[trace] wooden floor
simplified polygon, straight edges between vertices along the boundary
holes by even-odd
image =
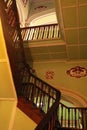
[[[18,105],[17,105],[20,110],[21,110],[30,118],[35,122],[38,124],[43,118],[45,114],[42,113],[40,109],[35,107],[31,102],[24,100],[26,99],[22,97],[18,99]]]

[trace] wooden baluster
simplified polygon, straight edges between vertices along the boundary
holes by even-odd
[[[67,123],[66,114],[66,108],[64,106],[65,111],[65,115],[63,116],[65,116],[64,127],[66,127],[66,121]]]
[[[49,39],[53,38],[51,37],[52,31],[51,27],[53,26],[49,26]]]
[[[53,24],[51,27],[51,38],[53,38]]]
[[[75,123],[74,124],[76,129],[77,124],[76,113],[76,108],[74,108],[74,112],[75,118]]]
[[[87,114],[85,110],[86,109],[82,109],[82,123],[83,129],[86,129],[87,124],[86,123],[87,118],[86,120],[86,114]]]
[[[82,110],[84,111],[84,129],[87,129],[87,116],[86,109]]]
[[[36,84],[38,88],[38,107],[40,107],[40,93],[41,95],[40,87],[40,82],[41,81],[37,80],[37,84]]]
[[[46,86],[48,87],[48,103],[47,112],[50,107],[50,95],[49,97],[50,93],[50,87]]]
[[[34,29],[32,40],[36,39],[35,38],[36,32],[36,26]]]
[[[47,40],[49,36],[49,26],[47,26]]]
[[[32,28],[32,39],[30,40],[34,40],[34,36],[35,28]]]
[[[34,40],[38,39],[37,38],[37,30],[38,28],[36,26],[34,33],[33,41]]]
[[[50,26],[48,26],[48,37],[50,40]]]
[[[25,29],[23,29],[22,39],[24,40],[25,34]]]
[[[54,26],[54,38],[58,38],[58,28],[57,27],[59,26],[55,25]]]
[[[42,39],[44,39],[44,37],[45,27],[43,25],[43,30]]]
[[[59,36],[59,26],[57,25],[55,25],[56,29],[56,35],[57,33],[56,38],[60,37]]]
[[[79,109],[77,109],[77,128],[79,128]]]
[[[25,39],[27,42],[28,36],[28,29],[26,27],[26,35]]]
[[[29,40],[31,28],[28,28],[28,30],[27,41],[30,40],[30,38]]]
[[[37,32],[36,41],[38,39],[39,33],[39,27],[37,27]]]
[[[48,36],[48,30],[47,32],[48,29],[46,25],[44,35],[45,40]]]
[[[41,39],[43,39],[44,29],[44,25],[42,28],[42,32]]]
[[[53,36],[53,26],[51,24],[50,29],[50,37],[52,40]]]
[[[85,119],[86,128],[87,130],[87,107],[85,110],[85,114],[86,120]]]
[[[37,35],[37,39],[39,39],[39,33],[40,27],[38,27],[38,28],[37,32],[38,30]]]
[[[52,38],[54,38],[54,24],[52,27]]]
[[[43,102],[43,98],[42,100],[43,95],[43,91],[40,91],[40,108],[42,108]],[[40,82],[40,89],[43,90],[43,83]]]
[[[70,108],[68,108],[68,126],[70,129]]]
[[[27,31],[26,27],[24,30],[25,34],[24,32],[24,39],[23,37],[24,41],[26,41]]]
[[[31,94],[32,88],[32,84],[29,83],[27,86],[28,88],[26,94],[26,100],[30,101],[31,99]]]
[[[54,117],[53,121],[54,127],[55,127],[58,120],[58,112],[57,114],[58,107],[54,112]]]
[[[58,38],[60,38],[60,34],[59,27],[58,25]]]
[[[74,126],[73,122],[74,118],[74,109],[72,107],[72,116],[71,114],[72,119],[71,117],[72,123],[72,129]]]
[[[30,28],[30,31],[29,40],[32,40],[33,30],[33,28]]]
[[[23,40],[24,30],[24,29],[21,30],[21,36]]]
[[[59,104],[59,115],[58,113],[60,122],[61,126],[62,126],[62,118],[61,120],[62,116],[62,106],[63,105]]]
[[[39,34],[38,39],[41,39],[41,27],[39,27]]]
[[[36,79],[34,79],[34,83],[33,84],[32,89],[31,100],[33,104],[34,102],[34,97],[35,91]]]
[[[63,126],[63,106],[61,104],[61,126]]]

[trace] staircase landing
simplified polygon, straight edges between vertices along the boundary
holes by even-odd
[[[35,108],[37,107],[31,102],[25,100],[25,98],[21,97],[18,99],[18,105],[17,105],[20,110],[21,110],[30,118],[36,123],[39,124],[39,123],[43,118],[45,114],[43,114],[39,108]]]

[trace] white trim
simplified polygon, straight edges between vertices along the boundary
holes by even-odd
[[[53,9],[45,10],[47,11],[42,11],[38,13],[34,14],[32,16],[28,16],[30,17],[26,20],[26,24],[29,23],[30,24],[32,20],[33,20],[41,16],[49,14],[55,12],[55,11],[54,7]]]
[[[87,102],[86,97],[85,97],[79,93],[74,91],[62,88],[63,89],[59,88],[62,94],[62,98],[63,97],[68,101],[69,101],[75,105],[73,106],[80,107],[87,107]]]

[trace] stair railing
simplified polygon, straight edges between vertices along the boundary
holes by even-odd
[[[57,98],[59,101],[60,97],[60,91],[57,90],[53,87],[47,83],[36,76],[27,70],[27,68],[23,69],[22,68],[21,73],[20,79],[22,82],[22,86],[20,91],[20,95],[24,96],[28,102],[29,100],[33,102],[34,105],[35,103],[36,107],[41,108],[44,113],[47,113],[49,109],[50,107],[51,109],[51,107]],[[59,94],[59,99],[58,97]]]
[[[59,25],[57,24],[50,24],[46,25],[42,25],[29,27],[21,28],[21,33],[23,41],[38,40],[44,40],[49,39],[47,40],[52,39],[59,39],[60,37],[59,29]]]
[[[20,93],[21,91],[20,96],[25,97],[25,98],[27,102],[31,102],[31,100],[34,106],[35,107],[40,108],[41,112],[45,113],[45,116],[42,121],[38,125],[35,130],[51,130],[51,129],[53,130],[58,122],[58,109],[60,97],[60,91],[57,90],[50,85],[45,82],[37,77],[33,74],[30,72],[29,72],[27,68],[23,68],[21,71],[21,76],[20,80],[22,81],[22,86],[20,91]]]
[[[15,10],[16,5],[15,0],[1,0],[0,3],[0,12],[2,9],[2,13],[1,14],[5,16],[0,16],[5,20],[2,20],[4,31],[7,49],[8,51],[8,56],[10,57],[9,59],[11,64],[13,75],[13,79],[15,75],[15,79],[14,82],[16,82],[17,84],[15,84],[18,95],[23,95],[27,101],[29,101],[31,100],[34,105],[35,103],[35,106],[40,108],[44,113],[47,113],[47,116],[45,117],[49,123],[46,124],[49,124],[44,127],[46,130],[48,130],[48,128],[45,127],[47,127],[53,128],[54,127],[56,122],[57,122],[57,118],[56,109],[58,106],[58,105],[60,98],[60,92],[55,89],[50,85],[41,80],[31,73],[29,68],[27,69],[26,59],[25,59],[23,47],[23,42],[21,37],[20,30],[18,23],[15,22],[17,21],[18,22],[18,14],[15,14],[17,10]],[[22,68],[23,66],[18,68],[18,64],[16,60],[14,60],[14,47],[18,49],[20,57],[20,61],[19,62],[21,66],[21,63],[25,65],[24,66],[26,66],[24,70],[24,68],[22,70],[24,71],[20,71],[20,68]],[[16,43],[14,40],[11,36],[13,36],[15,32],[15,35],[17,32],[17,36],[16,34],[18,40]],[[21,78],[21,80],[18,80],[19,78],[18,76],[22,77]],[[20,82],[22,84],[19,84],[17,83]],[[16,69],[13,71],[14,67]],[[51,125],[52,121],[53,123],[51,127]],[[17,16],[17,20],[16,18],[15,16]],[[18,44],[14,44],[17,43],[18,41]],[[18,86],[23,85],[20,87]],[[6,30],[5,28],[6,25]],[[47,102],[46,104],[44,103]],[[21,82],[20,81],[22,81],[22,83]],[[56,99],[56,103],[55,101]],[[55,109],[55,113],[54,111]],[[51,122],[49,121],[51,120]],[[10,18],[12,19],[9,19]],[[15,73],[16,72],[18,73]],[[20,75],[19,73],[20,72]],[[51,116],[51,119],[50,118]]]
[[[87,108],[73,107],[68,107],[61,103],[59,105],[58,115],[58,119],[60,123],[61,127],[71,128],[86,129],[87,129]]]
[[[18,10],[17,12],[16,1],[14,0],[6,0],[2,3],[5,3],[2,5],[5,5],[5,10],[6,14],[5,14],[7,19],[6,19],[8,24],[9,30],[8,29],[9,37],[11,37],[11,38],[13,42],[12,41],[12,46],[13,46],[16,52],[16,53],[20,52],[20,54],[17,54],[21,56],[16,56],[16,58],[20,57],[20,60],[18,60],[24,63],[26,63],[26,60],[23,46],[23,42],[20,29],[19,21]]]
[[[2,15],[1,17],[3,28],[4,35],[6,43],[6,46],[8,54],[11,67],[13,79],[14,81],[14,83],[18,94],[19,92],[20,87],[19,76],[20,78],[19,73],[19,68],[23,67],[24,65],[25,67],[26,61],[25,54],[24,52],[23,43],[20,30],[19,19],[18,13],[16,5],[16,0],[0,0],[0,10]],[[17,40],[17,42],[15,42],[15,36]]]
[[[60,128],[59,122],[58,119],[58,113],[59,101],[60,97],[59,99],[59,92],[58,95],[57,93],[58,97],[53,104],[51,108],[50,108],[45,116],[38,125],[35,129],[36,130],[56,130]]]

